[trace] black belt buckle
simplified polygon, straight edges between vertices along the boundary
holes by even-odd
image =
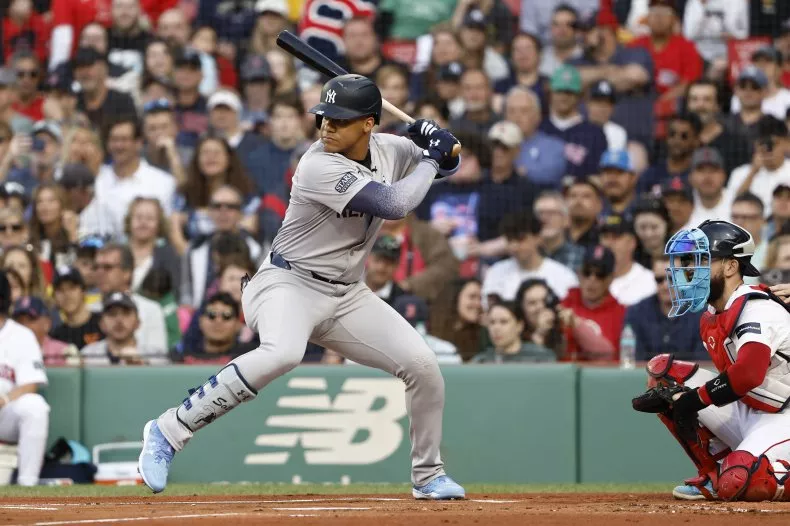
[[[277,253],[271,251],[271,263],[279,268],[287,270],[291,270],[291,266],[290,263]]]

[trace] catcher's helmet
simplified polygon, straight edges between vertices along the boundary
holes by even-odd
[[[346,120],[369,116],[373,116],[377,125],[380,120],[382,105],[382,99],[380,91],[374,82],[366,77],[354,74],[346,74],[332,79],[325,84],[322,90],[320,103],[309,110],[310,113],[316,114],[316,126],[320,128],[323,116],[333,119]]]
[[[745,276],[760,276],[759,270],[751,264],[751,259],[755,251],[755,243],[750,233],[737,225],[724,220],[707,220],[697,227],[704,232],[709,242],[709,250],[711,258],[736,258],[740,263],[742,271]]]

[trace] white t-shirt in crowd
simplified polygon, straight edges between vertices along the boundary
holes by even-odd
[[[101,168],[95,181],[95,199],[98,203],[108,205],[114,214],[114,223],[123,225],[130,204],[137,197],[143,197],[156,198],[161,204],[167,217],[172,211],[174,193],[176,188],[175,179],[168,173],[141,160],[137,171],[129,177],[121,179],[116,174],[112,165],[105,165]]]
[[[31,330],[8,318],[0,329],[0,395],[7,394],[18,386],[30,384],[46,385],[48,383],[43,362],[42,352],[39,343]]]
[[[698,192],[694,191],[694,208],[690,219],[688,223],[692,227],[696,227],[706,220],[721,220],[730,221],[731,217],[731,208],[733,200],[733,194],[729,188],[724,188],[719,202],[712,208],[706,208],[700,198]]]
[[[785,88],[779,88],[777,92],[772,96],[764,99],[762,105],[762,110],[764,114],[773,116],[780,120],[784,121],[786,117],[786,112],[790,104],[790,91]],[[731,113],[736,114],[740,112],[741,108],[740,100],[734,95],[731,101]]]
[[[775,188],[781,184],[790,185],[790,161],[786,160],[778,170],[772,172],[762,167],[752,180],[749,191],[759,197],[763,202],[765,209],[765,218],[769,217],[771,214],[772,199]],[[731,194],[735,195],[742,184],[746,179],[751,169],[751,164],[745,164],[733,170],[727,189]]]
[[[611,121],[607,121],[603,126],[603,130],[606,137],[609,150],[626,150],[628,140],[627,133],[624,127]]]
[[[635,304],[657,293],[657,286],[653,272],[638,263],[633,263],[629,272],[613,280],[609,290],[618,302],[627,307]]]
[[[544,258],[542,264],[535,270],[524,270],[514,257],[495,263],[486,273],[482,288],[484,305],[487,305],[486,298],[492,294],[498,294],[503,300],[510,301],[514,300],[520,284],[526,279],[535,278],[543,279],[560,299],[565,298],[569,289],[578,286],[578,279],[575,273],[565,266],[549,258]]]

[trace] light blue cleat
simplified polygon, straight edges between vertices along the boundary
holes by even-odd
[[[173,448],[159,429],[154,419],[145,424],[143,432],[143,447],[138,462],[138,471],[142,477],[145,484],[155,493],[162,492],[166,487],[169,468],[175,452]]]
[[[691,501],[702,500],[706,500],[707,498],[700,489],[699,487],[687,484],[685,485],[681,485],[674,488],[672,493],[674,498],[680,500],[687,500]],[[713,488],[711,481],[708,481],[704,486],[715,500],[717,496]]]
[[[430,482],[422,486],[414,486],[412,492],[414,498],[419,499],[440,500],[465,499],[465,489],[452,480],[449,476],[441,475]]]

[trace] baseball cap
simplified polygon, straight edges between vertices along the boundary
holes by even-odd
[[[601,219],[599,226],[599,230],[601,234],[607,233],[622,234],[633,233],[633,224],[625,215],[613,213],[605,216]]]
[[[633,172],[633,167],[629,153],[625,150],[607,150],[602,155],[599,164],[599,169],[604,170],[602,169],[612,168],[627,172]]]
[[[105,296],[103,303],[103,313],[114,307],[120,307],[132,310],[137,311],[137,307],[130,295],[120,292],[115,292]]]
[[[255,6],[255,10],[259,15],[267,12],[274,13],[287,18],[289,13],[287,4],[285,0],[258,0]]]
[[[569,92],[580,94],[582,90],[582,83],[580,73],[575,67],[567,65],[562,65],[556,69],[551,78],[550,86],[552,91]]]
[[[616,103],[616,92],[613,84],[606,80],[599,80],[590,87],[590,99],[605,99],[612,103]]]
[[[749,64],[740,72],[737,78],[737,83],[740,83],[744,81],[751,81],[758,85],[761,88],[765,88],[768,84],[768,80],[765,74],[758,68],[752,64]]]
[[[428,306],[424,299],[413,295],[404,295],[397,298],[393,304],[393,308],[405,319],[413,326],[415,326],[420,323],[424,323],[428,322],[429,312]]]
[[[650,194],[645,194],[637,200],[633,208],[632,216],[635,220],[640,214],[654,214],[662,217],[665,221],[669,222],[668,212],[662,201]]]
[[[780,52],[774,47],[770,45],[764,45],[758,49],[752,54],[751,58],[752,62],[762,59],[771,61],[781,65],[782,63],[782,56]]]
[[[520,147],[523,141],[523,134],[519,126],[512,122],[508,121],[499,121],[493,125],[489,131],[488,138],[493,143],[497,142],[505,145],[506,147],[511,148]]]
[[[692,203],[694,202],[692,190],[689,184],[680,177],[678,175],[661,185],[661,196],[665,197],[669,195],[680,195],[688,201]]]
[[[77,163],[72,163],[64,166],[62,170],[62,175],[59,183],[66,189],[81,188],[85,188],[93,186],[95,180],[94,175],[86,165]]]
[[[587,248],[584,257],[582,266],[585,268],[596,268],[602,271],[607,277],[613,273],[615,266],[615,256],[611,250],[601,245],[595,245]]]
[[[62,132],[60,126],[53,122],[44,120],[36,122],[33,127],[31,131],[32,134],[35,135],[39,133],[46,133],[58,142],[62,142],[63,137]]]
[[[709,166],[713,166],[717,168],[724,169],[724,162],[722,157],[718,150],[712,147],[704,147],[696,149],[692,156],[691,169],[695,170],[701,166],[705,165]]]
[[[484,12],[478,8],[474,7],[476,8],[469,9],[465,15],[462,23],[463,27],[477,28],[478,29],[485,30],[487,25],[486,17]]]
[[[98,62],[106,61],[105,55],[101,53],[93,47],[83,46],[76,50],[72,63],[73,68],[85,67],[90,66]]]
[[[4,199],[13,198],[18,198],[22,200],[25,207],[27,206],[27,195],[24,188],[19,182],[8,181],[0,185],[0,198]]]
[[[8,86],[12,86],[16,85],[17,78],[13,71],[7,68],[0,68],[0,86],[6,87]]]
[[[250,55],[244,62],[240,72],[242,80],[246,82],[261,81],[268,81],[273,79],[270,66],[266,58],[260,55]]]
[[[600,184],[596,179],[589,177],[584,177],[580,176],[576,177],[571,176],[563,179],[563,193],[566,194],[573,187],[579,185],[587,186],[591,188],[602,198],[604,197],[603,190]]]
[[[400,260],[401,248],[401,242],[391,235],[383,234],[376,239],[370,253],[395,261]]]
[[[238,113],[242,110],[242,104],[240,98],[234,92],[227,90],[220,90],[211,95],[208,100],[207,105],[208,109],[211,110],[219,106],[225,106]]]
[[[84,281],[79,270],[73,267],[62,267],[57,269],[53,278],[53,286],[55,290],[63,283],[68,282],[73,283],[81,287],[84,287]]]
[[[181,51],[175,58],[174,63],[174,67],[189,67],[199,69],[201,68],[201,62],[200,53],[194,49],[189,47],[184,47]]]
[[[442,81],[458,82],[460,79],[464,71],[463,65],[460,62],[454,61],[439,67],[437,74],[437,80]]]
[[[43,316],[48,316],[49,313],[45,303],[41,298],[34,296],[27,296],[19,298],[14,304],[12,311],[12,317],[14,318],[25,315],[38,319]]]
[[[63,67],[59,66],[48,75],[46,84],[48,89],[52,91],[68,94],[75,96],[79,93],[80,89],[79,83],[75,82],[71,73],[70,69],[66,63]]]

